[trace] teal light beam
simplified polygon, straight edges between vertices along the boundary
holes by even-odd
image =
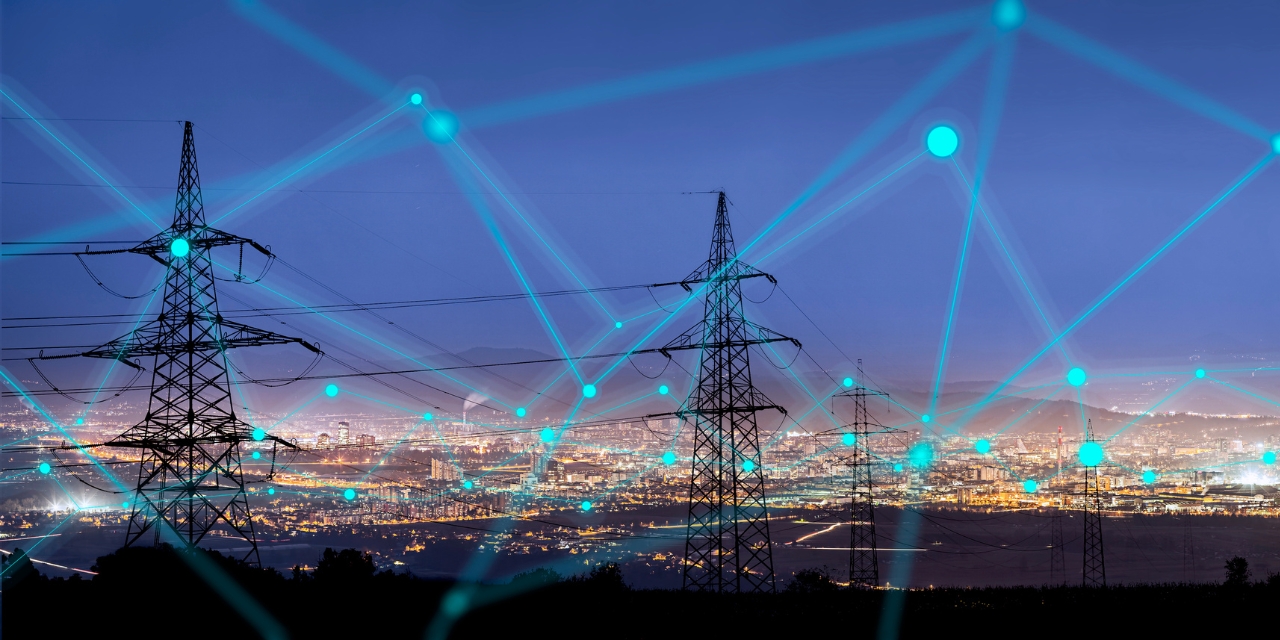
[[[1135,424],[1140,419],[1148,416],[1160,406],[1175,396],[1197,379],[1193,377],[1172,391],[1163,398],[1128,422],[1103,442],[1105,444],[1109,443]]]
[[[1277,402],[1255,393],[1244,389],[1226,382],[1218,378],[1206,376],[1206,379],[1219,384],[1243,394],[1247,395],[1261,401],[1274,406],[1280,407],[1280,403]]]
[[[67,522],[74,516],[79,513],[79,509],[73,509],[63,520],[46,534],[45,534],[26,552],[28,556],[46,540],[47,540]],[[0,576],[2,576],[17,565],[17,563],[9,563],[9,566],[0,571]]]
[[[956,309],[959,302],[968,262],[973,223],[985,174],[997,135],[1012,67],[1017,31],[1001,35],[997,42],[995,54],[992,59],[982,110],[976,171],[950,300],[928,412],[932,414],[936,413],[938,400],[945,375],[950,349]],[[955,162],[953,152],[949,157]]]
[[[1038,38],[1058,48],[1101,68],[1110,73],[1167,99],[1198,114],[1251,137],[1269,142],[1274,132],[1226,106],[1202,95],[1185,85],[1164,75],[1121,53],[1038,14],[1030,14],[1026,26]]]
[[[42,130],[69,154],[73,157],[122,199],[132,207],[134,211],[159,230],[165,229],[123,193],[79,154],[72,150],[70,146],[44,125],[41,120],[35,117],[12,96],[1,87],[0,93],[32,122]]]
[[[1016,418],[994,434],[993,437],[999,436],[1012,427],[1056,395],[1061,392],[1062,389],[1066,387],[1066,384],[1062,384],[1055,390],[1039,401],[1020,416]]]
[[[1105,293],[1092,305],[995,388],[985,399],[991,399],[1015,380],[1061,340],[1072,332],[1096,312],[1118,292],[1125,287],[1214,211],[1231,195],[1260,171],[1275,157],[1275,153],[1268,153],[1223,193],[1182,227],[1171,237],[1135,267],[1115,285]]]

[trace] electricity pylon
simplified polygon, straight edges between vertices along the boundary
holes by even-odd
[[[872,458],[869,435],[873,426],[879,430],[884,428],[870,414],[867,407],[867,397],[872,396],[887,396],[884,392],[867,389],[863,382],[862,362],[860,358],[857,363],[857,379],[855,388],[836,394],[843,397],[852,397],[855,402],[853,420],[848,426],[854,439],[850,465],[852,472],[851,505],[851,528],[849,570],[850,586],[865,588],[876,588],[879,583],[877,536],[875,525],[873,495]]]
[[[692,285],[705,283],[704,319],[658,350],[669,358],[673,350],[701,350],[698,384],[676,415],[693,425],[694,439],[683,585],[685,589],[720,592],[747,592],[774,591],[775,585],[756,412],[767,409],[787,413],[752,385],[748,350],[751,346],[782,341],[799,342],[745,320],[740,281],[756,277],[774,278],[738,260],[728,216],[726,195],[719,191],[710,257],[679,284],[692,291]]]
[[[1083,585],[1087,587],[1106,587],[1101,508],[1102,506],[1097,466],[1085,466],[1085,499],[1083,519],[1084,524],[1083,547]],[[1087,421],[1086,442],[1094,442],[1094,433],[1091,419]]]
[[[169,228],[129,249],[90,252],[86,254],[131,253],[149,256],[167,267],[163,307],[158,317],[141,325],[136,331],[78,356],[115,360],[139,370],[143,369],[132,358],[155,357],[149,404],[144,420],[102,445],[140,450],[140,470],[133,496],[125,546],[130,546],[152,530],[158,543],[162,524],[167,524],[188,547],[195,546],[221,521],[251,545],[243,559],[260,560],[241,467],[241,443],[255,440],[255,429],[236,415],[228,372],[227,349],[296,343],[320,355],[318,346],[228,320],[219,313],[211,248],[246,244],[270,257],[270,251],[256,242],[206,226],[191,123],[186,121],[173,224]],[[257,440],[294,445],[259,431]]]
[[[1062,506],[1058,505],[1050,516],[1051,537],[1050,552],[1051,550],[1050,575],[1049,584],[1054,585],[1066,585],[1065,555]]]

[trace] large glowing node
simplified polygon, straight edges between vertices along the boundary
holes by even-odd
[[[38,467],[40,474],[49,474],[51,471],[51,467],[49,463],[45,462],[41,462]]]
[[[620,321],[615,321],[614,325],[615,329],[621,329],[623,325],[624,324]]]
[[[908,460],[913,467],[920,468],[926,467],[932,462],[934,454],[932,446],[926,442],[920,442],[912,446],[908,453]]]
[[[593,505],[590,501],[583,501],[580,506],[583,511],[586,512],[591,510]]]
[[[438,110],[430,112],[424,122],[424,130],[429,139],[439,144],[451,143],[459,128],[458,119],[449,111]]]
[[[410,98],[410,102],[415,105],[420,105],[423,101],[423,96],[419,93],[413,93]]]
[[[264,429],[260,428],[255,428],[252,433],[252,436],[255,441],[261,441],[265,439],[266,433]]]
[[[938,157],[949,157],[957,150],[959,141],[958,136],[955,130],[946,126],[936,126],[927,134],[926,144],[929,152]]]
[[[896,463],[893,467],[894,472],[899,472],[899,473],[903,471],[903,465],[900,463]]]
[[[981,439],[975,442],[975,449],[978,453],[985,454],[989,452],[991,448],[991,444],[989,440],[985,439]]]
[[[847,388],[852,386],[853,382],[852,378],[848,377],[845,377],[842,381],[842,385]]]
[[[275,491],[274,487],[269,487],[267,490],[268,495],[274,495]]]
[[[1263,464],[1271,465],[1275,464],[1277,457],[1276,452],[1272,451],[1268,451],[1263,454],[1262,459]]]
[[[555,438],[555,432],[550,428],[543,428],[540,433],[540,438],[542,442],[552,442]]]
[[[177,238],[172,241],[170,249],[172,256],[179,258],[186,256],[189,252],[190,246],[187,240],[181,238]]]
[[[1146,484],[1153,484],[1157,478],[1156,473],[1152,470],[1145,470],[1142,475],[1142,481]]]
[[[676,461],[676,454],[672,451],[668,451],[663,454],[662,459],[663,463],[668,466],[673,465]]]
[[[1023,24],[1026,16],[1025,8],[1019,0],[999,0],[993,5],[992,21],[998,28],[1005,31],[1015,29]]]
[[[469,480],[467,480],[463,482],[463,486],[464,488],[469,490],[473,488],[473,482]]]
[[[515,409],[515,413],[517,417],[523,417],[527,414],[527,410],[523,407],[522,407]]]
[[[1024,491],[1029,494],[1037,493],[1039,487],[1038,482],[1033,479],[1027,479],[1023,484]]]
[[[1087,377],[1085,371],[1082,369],[1077,367],[1070,370],[1067,375],[1067,382],[1073,386],[1079,386],[1085,383]]]
[[[595,396],[597,392],[596,387],[592,384],[586,384],[582,390],[583,396],[587,398],[591,398]]]
[[[666,385],[661,385],[658,389],[658,393],[662,395],[665,395],[669,393],[669,387]]]
[[[252,458],[256,460],[257,460],[261,458],[261,452],[259,451],[253,451],[252,454]]]
[[[856,436],[851,433],[845,433],[842,437],[842,443],[846,446],[853,446],[856,442]]]
[[[122,503],[122,508],[127,509],[130,507],[130,503],[127,501],[126,501]]]
[[[429,412],[423,414],[422,419],[425,421],[429,421],[433,420],[433,414]]]
[[[77,418],[76,422],[74,423],[77,425],[83,425],[84,423],[84,419],[82,418]]]
[[[754,470],[756,466],[753,460],[745,460],[742,466],[743,470],[748,473]]]
[[[1086,442],[1082,444],[1078,453],[1078,458],[1081,464],[1086,467],[1094,467],[1103,461],[1105,454],[1101,445],[1096,442]]]
[[[343,494],[344,498],[349,501],[355,499],[356,493],[354,489],[346,489]]]
[[[336,384],[328,384],[325,388],[325,394],[330,397],[335,397],[338,395],[339,389]]]
[[[1206,373],[1204,369],[1197,369],[1195,372],[1195,376],[1198,378],[1204,378]]]
[[[931,417],[929,414],[925,414],[921,416],[921,422],[924,423],[928,423],[931,421]]]
[[[1271,141],[1274,154],[1275,153],[1280,154],[1280,132],[1272,137]]]

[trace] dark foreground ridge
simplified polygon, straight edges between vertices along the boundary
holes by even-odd
[[[886,600],[902,596],[900,637],[1067,637],[1121,633],[1222,634],[1247,631],[1275,633],[1274,611],[1280,603],[1280,573],[1253,583],[1244,560],[1236,557],[1227,566],[1223,584],[1145,584],[1107,587],[930,588],[906,591],[866,591],[841,588],[819,570],[802,571],[778,594],[723,595],[664,590],[630,590],[616,564],[601,565],[585,575],[566,578],[546,568],[522,574],[506,584],[472,585],[466,612],[452,625],[448,638],[482,638],[513,634],[593,636],[607,639],[707,637],[712,627],[720,631],[710,635],[742,638],[797,637],[823,633],[874,638]],[[180,595],[207,620],[219,619],[220,634],[251,639],[262,626],[248,611],[259,605],[293,638],[361,637],[422,638],[455,583],[377,570],[370,556],[353,549],[325,551],[314,571],[293,570],[291,577],[212,552],[199,551],[197,557],[164,546],[127,548],[98,559],[94,578],[47,578],[19,550],[6,559],[3,586],[3,630],[5,638],[92,637],[137,623],[170,595]],[[234,590],[259,603],[232,602]],[[215,590],[221,574],[237,583]],[[210,634],[209,628],[189,630],[192,636]]]

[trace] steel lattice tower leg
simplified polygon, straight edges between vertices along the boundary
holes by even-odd
[[[1097,466],[1085,467],[1085,490],[1083,550],[1083,585],[1087,587],[1105,587],[1106,585],[1101,509],[1102,505]],[[1086,435],[1086,442],[1095,441],[1091,421],[1088,421]]]
[[[774,341],[791,340],[745,321],[740,280],[758,276],[773,278],[737,260],[724,193],[720,191],[709,259],[681,284],[706,283],[704,320],[661,349],[665,353],[678,349],[700,349],[699,382],[679,414],[692,425],[694,443],[683,585],[685,589],[724,592],[774,591],[775,584],[762,463],[755,412],[770,408],[781,410],[752,385],[748,347]]]
[[[869,436],[873,422],[867,407],[867,397],[869,393],[862,382],[861,359],[858,363],[858,387],[841,395],[850,395],[855,399],[854,416],[851,425],[855,441],[852,459],[851,528],[849,570],[850,586],[874,589],[879,583],[877,538],[875,524],[873,494],[872,460]],[[871,392],[875,395],[882,395],[877,392]]]

